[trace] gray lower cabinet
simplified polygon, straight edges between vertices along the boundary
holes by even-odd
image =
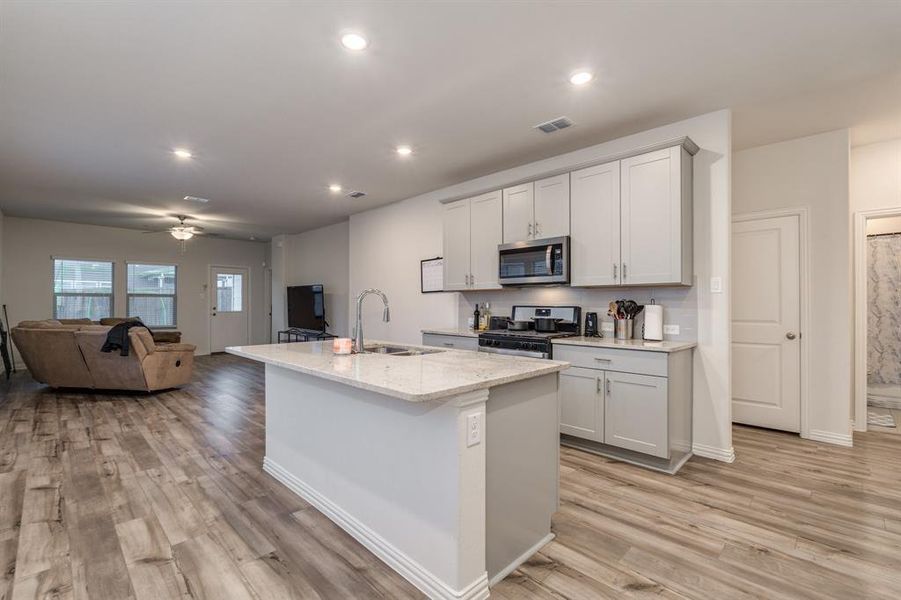
[[[564,444],[672,473],[691,455],[691,416],[692,408],[691,373],[692,353],[691,349],[669,353],[560,345],[554,344],[554,359],[570,362],[573,366],[560,375],[560,430]]]
[[[667,419],[668,411],[667,378],[664,377],[612,372],[606,372],[606,393],[604,413],[604,436],[602,441],[610,445],[663,458],[669,458]]]
[[[571,366],[571,368],[561,372],[559,388],[561,418],[560,429],[561,433],[595,441],[603,442],[605,430],[604,426],[605,414],[604,402],[605,372]]]
[[[423,333],[422,338],[422,345],[474,351],[478,350],[478,338],[471,336]]]

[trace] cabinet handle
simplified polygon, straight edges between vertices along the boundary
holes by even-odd
[[[613,278],[615,282],[617,278],[617,265],[615,262],[613,265]]]
[[[599,393],[601,392],[601,379],[602,378],[598,377],[596,379],[596,392]]]
[[[474,285],[475,283],[475,279],[474,274],[470,274],[470,285]]]
[[[611,382],[608,378],[606,381],[606,393],[609,397],[611,390]]]
[[[612,359],[607,358],[595,357],[594,360],[598,362],[611,363],[612,361]]]
[[[622,265],[622,277],[624,281],[627,277],[627,266],[624,262]]]
[[[531,238],[532,236],[532,223],[529,223],[528,226],[528,237]]]
[[[455,345],[451,342],[443,342],[443,345],[448,347],[452,347]]]
[[[534,229],[535,235],[536,237],[540,235],[540,224],[536,221],[534,225]]]

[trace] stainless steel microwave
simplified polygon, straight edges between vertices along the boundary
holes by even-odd
[[[558,237],[517,242],[499,245],[499,284],[512,286],[533,285],[564,284],[569,282],[570,274],[570,236]]]

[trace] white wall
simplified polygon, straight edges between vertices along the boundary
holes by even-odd
[[[844,436],[850,435],[852,364],[852,337],[849,195],[849,135],[846,129],[735,152],[733,159],[733,209],[736,214],[775,209],[805,207],[809,210],[810,302],[810,322],[807,330],[802,332],[810,354],[809,383],[809,428],[813,437],[819,432]]]
[[[688,135],[702,148],[694,160],[694,247],[696,283],[696,330],[699,347],[695,353],[694,380],[694,439],[696,452],[728,460],[732,457],[731,428],[731,372],[729,280],[731,225],[731,112],[723,110],[472,180],[412,198],[381,208],[353,215],[350,219],[350,298],[366,287],[376,287],[385,291],[391,303],[393,320],[389,324],[380,323],[380,302],[368,300],[364,313],[368,336],[399,342],[417,342],[421,340],[420,329],[426,327],[456,327],[461,314],[461,294],[420,294],[419,260],[442,255],[441,199],[473,193],[553,170],[603,158],[640,147]],[[710,276],[723,277],[724,294],[712,294],[709,290]]]
[[[286,309],[286,287],[296,285],[324,284],[326,318],[329,323],[329,332],[344,337],[351,335],[348,322],[349,221],[344,222],[299,234],[278,236],[272,241],[273,273],[272,295],[273,299],[273,328],[275,332],[286,329],[287,318]],[[277,336],[273,334],[274,341]]]
[[[872,218],[867,220],[867,224],[866,232],[868,236],[873,235],[881,235],[901,232],[901,216],[894,216],[890,217]]]
[[[895,140],[857,147],[851,150],[850,200],[851,199],[851,212],[878,209],[901,208],[901,138]]]
[[[114,279],[115,316],[124,316],[126,309],[126,261],[160,262],[178,265],[177,327],[183,334],[183,341],[197,345],[197,354],[209,354],[209,306],[205,287],[208,283],[210,265],[249,267],[250,278],[251,338],[253,343],[265,343],[268,339],[268,307],[264,306],[264,264],[267,259],[268,249],[266,243],[198,237],[188,242],[186,252],[181,255],[178,243],[167,234],[146,235],[137,230],[49,221],[6,217],[3,221],[2,251],[4,260],[2,287],[12,325],[19,321],[52,318],[52,257],[116,260]]]
[[[3,294],[3,276],[2,278],[3,270],[3,238],[4,216],[1,210],[0,212],[0,310],[2,310],[2,305],[5,301]],[[3,326],[6,327],[5,321]],[[0,318],[2,318],[2,314],[0,314]]]

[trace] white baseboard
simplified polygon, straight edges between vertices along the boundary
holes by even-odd
[[[518,557],[506,567],[498,572],[489,582],[490,587],[501,581],[529,559],[536,553],[546,544],[555,538],[555,533],[550,533]]]
[[[295,476],[265,456],[263,466],[265,471],[316,508],[348,533],[379,558],[430,598],[441,600],[483,600],[489,597],[489,584],[486,572],[463,589],[455,590],[417,562],[396,548],[378,534]]]
[[[731,463],[735,461],[735,455],[734,446],[727,449],[715,447],[697,443],[692,443],[692,453],[695,455],[728,463]]]
[[[843,434],[819,430],[810,430],[807,439],[815,441],[848,447],[853,447],[853,437],[851,433]]]

